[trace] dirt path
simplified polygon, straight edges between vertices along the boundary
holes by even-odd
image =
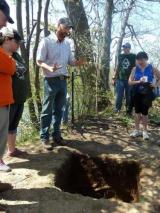
[[[128,137],[127,129],[120,122],[109,119],[94,120],[86,120],[84,125],[80,125],[74,130],[70,130],[68,135],[67,135],[68,147],[56,147],[53,151],[48,153],[43,151],[39,141],[34,142],[25,145],[25,149],[31,154],[18,159],[5,158],[8,164],[14,169],[9,173],[0,173],[1,181],[5,182],[9,182],[13,184],[14,190],[0,194],[0,203],[6,205],[10,213],[83,213],[110,213],[114,212],[121,213],[159,213],[160,211],[160,131],[160,127],[155,127],[151,126],[152,134],[150,141],[144,142],[140,139],[133,140]],[[142,166],[142,172],[140,182],[140,201],[137,203],[128,204],[114,198],[108,200],[106,199],[95,199],[90,197],[86,197],[81,195],[64,192],[55,186],[55,179],[56,173],[64,164],[75,150],[88,154],[93,157],[100,155],[118,159],[138,160]]]

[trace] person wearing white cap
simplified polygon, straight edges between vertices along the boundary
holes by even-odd
[[[13,75],[15,71],[15,63],[13,59],[5,52],[3,48],[0,48],[0,89],[2,92],[0,92],[0,140],[0,158],[2,158],[5,150],[5,145],[7,141],[8,128],[9,120],[9,114],[8,105],[12,102],[11,93],[12,93],[11,88],[12,87],[11,82],[11,75]],[[14,23],[13,19],[10,16],[10,10],[9,6],[5,0],[1,0],[0,3],[0,29],[5,26],[6,26],[7,22],[11,23],[12,24]],[[0,182],[0,192],[1,192],[12,189],[12,186],[9,184]],[[7,94],[8,96],[7,97],[2,94],[3,91],[4,93],[3,89],[5,89],[9,92]],[[5,209],[3,209],[0,205],[0,211]],[[4,61],[8,64],[6,65],[5,63],[4,65]],[[9,68],[7,71],[7,67]],[[5,84],[4,86],[4,82],[5,80]]]
[[[14,103],[10,105],[9,122],[9,132],[7,144],[8,144],[8,155],[11,157],[17,157],[25,153],[26,152],[19,150],[21,149],[16,148],[16,138],[17,130],[19,123],[20,119],[21,119],[24,107],[24,103],[26,100],[28,93],[27,72],[24,60],[22,58],[17,52],[18,48],[19,49],[20,45],[23,41],[17,30],[10,28],[5,27],[1,30],[3,38],[9,38],[14,41],[10,47],[11,52],[13,53],[12,56],[15,59],[16,63],[16,71],[12,78],[12,87],[13,91]],[[7,168],[3,163],[2,168]],[[1,164],[0,166],[0,171],[1,169]]]
[[[1,73],[3,70],[3,72],[0,77],[1,82],[0,88],[1,86],[0,97],[0,109],[2,112],[2,114],[0,114],[1,122],[3,119],[4,123],[2,122],[0,125],[0,171],[8,171],[12,170],[6,165],[2,159],[6,145],[8,132],[9,120],[9,106],[13,103],[14,103],[13,93],[12,82],[12,75],[14,75],[16,66],[15,65],[15,61],[12,57],[13,52],[17,51],[19,47],[19,41],[20,37],[18,33],[14,30],[12,30],[6,27],[5,27],[1,29],[0,34],[0,46],[1,54],[0,56],[3,62],[4,63],[0,65],[4,68],[0,68]],[[5,61],[5,57],[9,57],[9,59]],[[8,109],[6,114],[4,107]],[[4,72],[6,72],[6,75],[4,75]],[[3,82],[1,81],[5,81],[5,85]]]

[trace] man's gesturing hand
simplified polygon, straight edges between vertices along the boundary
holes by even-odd
[[[62,68],[62,65],[57,64],[53,64],[52,67],[51,65],[49,70],[52,72],[58,71],[57,70]]]
[[[75,61],[75,66],[82,66],[86,65],[87,61],[86,60],[81,58],[81,59]]]

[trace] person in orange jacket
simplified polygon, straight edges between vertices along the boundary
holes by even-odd
[[[14,73],[16,68],[15,66],[15,62],[10,55],[9,50],[7,54],[3,49],[3,45],[0,49],[0,160],[3,156],[7,140],[8,129],[9,115],[9,105],[13,102],[12,87],[12,82],[11,77]],[[0,0],[0,29],[5,26],[6,26],[7,22],[13,24],[14,22],[10,16],[10,9],[8,5],[5,0]],[[2,192],[10,189],[13,187],[9,184],[0,182],[0,192]],[[4,210],[1,207],[0,205],[0,210]],[[4,44],[7,45],[7,43]]]
[[[10,169],[5,164],[2,159],[6,146],[8,130],[9,117],[9,105],[13,103],[14,103],[12,88],[12,76],[15,72],[16,67],[15,62],[15,61],[12,57],[11,47],[12,47],[14,42],[15,42],[13,38],[8,37],[4,37],[2,33],[0,31],[0,121],[1,119],[0,126],[0,171],[7,171]]]

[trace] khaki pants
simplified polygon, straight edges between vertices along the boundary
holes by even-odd
[[[7,107],[0,107],[0,160],[3,157],[6,147],[8,133],[9,117],[9,107],[5,106]]]

